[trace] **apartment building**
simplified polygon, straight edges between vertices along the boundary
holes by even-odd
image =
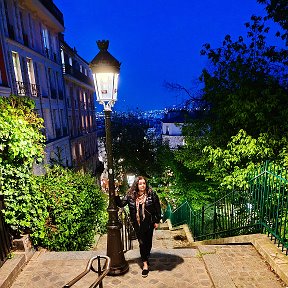
[[[68,130],[67,111],[65,100],[64,81],[62,71],[62,67],[60,51],[59,36],[64,30],[64,24],[63,15],[60,10],[56,7],[52,0],[24,0],[20,1],[8,0],[0,0],[0,70],[1,74],[0,79],[0,96],[6,96],[12,94],[20,96],[29,96],[35,101],[37,113],[44,119],[45,131],[47,141],[46,146],[46,163],[49,163],[51,159],[62,162],[64,166],[71,166],[72,162]]]
[[[100,167],[100,163],[98,159],[98,154],[96,128],[95,105],[95,101],[94,97],[95,93],[93,78],[89,65],[84,59],[79,56],[75,48],[70,47],[64,40],[63,34],[60,40],[61,58],[64,78],[68,116],[68,123],[72,157],[72,165],[78,170],[90,170],[96,175],[96,170]],[[100,173],[103,171],[97,171]]]

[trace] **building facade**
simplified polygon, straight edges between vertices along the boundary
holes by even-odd
[[[185,121],[185,111],[180,110],[169,110],[165,115],[161,122],[162,122],[162,142],[163,144],[167,144],[171,150],[177,149],[178,148],[184,145],[184,137],[182,134],[182,127]]]
[[[61,51],[61,59],[65,85],[69,133],[71,146],[72,160],[72,165],[78,170],[89,170],[95,174],[100,166],[100,163],[98,159],[98,153],[96,129],[95,105],[95,101],[94,97],[95,93],[93,78],[89,65],[85,60],[78,55],[76,49],[71,47],[64,41],[63,35],[60,41]]]
[[[2,86],[11,90],[6,93],[1,93],[1,97],[11,93],[20,96],[28,96],[34,100],[36,105],[36,111],[44,120],[46,140],[46,151],[45,162],[48,163],[52,160],[60,162],[65,166],[71,166],[72,164],[68,131],[67,112],[64,94],[64,84],[62,70],[59,40],[58,35],[64,31],[64,26],[63,15],[51,0],[44,0],[40,1],[32,0],[15,1],[11,0],[0,0],[1,26],[2,41],[1,46],[3,61],[1,61],[1,50],[0,53],[0,58]],[[6,74],[1,71],[6,69]]]
[[[7,67],[7,63],[5,60],[6,49],[5,42],[5,35],[4,26],[2,25],[0,25],[0,95],[3,96],[9,96],[11,93],[11,89],[9,86],[8,82]]]

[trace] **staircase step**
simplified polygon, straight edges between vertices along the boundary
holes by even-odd
[[[216,253],[216,252],[215,248],[207,246],[198,246],[198,249],[205,263],[206,268],[214,284],[215,288],[232,288],[236,287],[230,276],[223,263],[219,256]]]
[[[22,253],[17,254],[15,253],[13,257],[10,259],[8,259],[0,269],[0,287],[2,288],[6,288],[11,287],[11,285],[23,268],[25,264],[25,255],[26,254]]]
[[[159,223],[158,230],[169,230],[169,226],[168,223],[164,222],[165,223]]]

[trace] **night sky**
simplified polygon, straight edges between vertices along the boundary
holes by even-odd
[[[137,109],[142,110],[161,109],[178,105],[185,99],[185,95],[169,91],[163,86],[164,81],[176,82],[195,91],[200,88],[198,79],[202,70],[207,64],[207,58],[199,55],[203,44],[210,43],[213,48],[219,48],[226,34],[230,34],[233,40],[237,40],[238,36],[246,36],[246,30],[244,23],[249,21],[253,14],[262,16],[266,15],[264,5],[260,5],[254,0],[160,0],[148,0],[144,1],[126,0],[84,0],[80,1],[70,0],[54,0],[54,2],[64,15],[65,29],[65,40],[71,47],[75,46],[79,55],[89,63],[99,51],[96,44],[96,40],[110,40],[109,52],[122,63],[121,66],[118,99],[114,109],[124,111]],[[273,31],[279,28],[275,23]],[[274,43],[273,36],[269,43]],[[103,109],[98,105],[97,110]]]

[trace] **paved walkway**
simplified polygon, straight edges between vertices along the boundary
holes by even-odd
[[[123,288],[154,287],[158,288],[193,287],[197,288],[208,287],[225,288],[242,287],[277,288],[286,287],[282,281],[271,270],[252,245],[208,245],[186,248],[190,244],[182,236],[181,231],[157,230],[154,235],[153,246],[150,262],[150,272],[147,278],[141,278],[141,263],[139,259],[139,252],[137,242],[134,242],[134,249],[125,253],[125,257],[129,264],[129,271],[123,276],[106,276],[103,283],[104,288],[110,288],[119,287]],[[88,259],[93,256],[100,254],[105,255],[106,240],[102,237],[94,251],[76,252],[36,252],[13,284],[11,288],[51,288],[62,287],[85,269]],[[72,287],[87,288],[95,279],[95,274],[92,272]],[[183,247],[176,250],[175,247]]]

